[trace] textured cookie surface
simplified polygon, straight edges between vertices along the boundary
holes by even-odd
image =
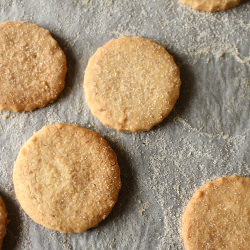
[[[123,37],[123,38],[112,40],[98,50],[92,57],[89,62],[85,73],[84,86],[86,101],[93,114],[105,125],[118,130],[131,132],[148,130],[163,120],[170,112],[173,108],[179,96],[179,92],[181,83],[179,70],[172,56],[161,46],[151,40],[140,37]]]
[[[23,22],[8,22],[0,24],[0,106],[0,110],[21,111],[30,111],[43,106],[55,100],[64,88],[65,84],[65,77],[67,69],[66,60],[64,53],[59,46],[55,39],[51,36],[49,31],[42,28],[35,24]]]
[[[223,11],[236,6],[243,2],[242,0],[180,0],[183,4],[187,5],[197,10],[202,11],[210,12]]]
[[[117,200],[119,191],[121,186],[120,176],[120,172],[116,156],[106,140],[98,134],[94,132],[76,125],[66,124],[55,124],[44,127],[28,140],[22,148],[15,163],[13,174],[13,178],[16,196],[25,212],[36,222],[48,228],[64,232],[74,232],[79,233],[97,225],[97,224],[108,216]]]
[[[250,250],[250,232],[249,228],[250,218],[250,178],[232,176],[230,177],[224,177],[211,182],[210,182],[196,191],[193,197],[188,204],[184,213],[182,230],[185,248],[187,250],[239,250]]]
[[[1,197],[0,198],[0,249],[2,246],[3,240],[6,234],[7,217],[7,214],[5,205]]]

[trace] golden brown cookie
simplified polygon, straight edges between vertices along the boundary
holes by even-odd
[[[236,6],[243,2],[243,0],[180,0],[183,4],[187,5],[199,11],[214,12],[219,11],[223,11]]]
[[[67,69],[66,60],[64,53],[48,30],[42,28],[35,24],[24,22],[17,22],[13,21],[0,24],[0,104],[0,110],[20,111],[30,111],[44,106],[54,101],[65,87],[65,78]]]
[[[7,214],[5,205],[1,197],[0,198],[0,249],[1,249],[3,241],[4,238],[6,234],[7,218]]]
[[[123,37],[119,39],[112,40],[98,50],[91,58],[86,69],[84,81],[84,88],[86,97],[86,101],[93,114],[105,125],[118,130],[132,132],[149,130],[166,118],[173,108],[179,96],[181,82],[179,69],[175,63],[173,57],[160,45],[151,40],[140,37]]]
[[[184,243],[186,250],[250,250],[250,232],[249,228],[250,216],[250,178],[235,176],[224,177],[208,183],[196,191],[194,195],[188,204],[183,215],[183,220],[182,231]]]
[[[77,125],[67,124],[55,124],[53,125],[45,126],[27,141],[20,151],[14,166],[13,178],[16,196],[25,212],[36,222],[50,229],[57,230],[63,232],[72,232],[79,233],[96,226],[108,216],[117,201],[119,191],[121,187],[120,172],[116,155],[105,139],[98,134],[90,130],[81,127]]]

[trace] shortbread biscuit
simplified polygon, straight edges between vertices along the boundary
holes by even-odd
[[[236,6],[243,2],[243,0],[180,0],[183,4],[187,5],[199,11],[214,12],[219,11],[223,11]]]
[[[93,114],[105,125],[118,130],[132,132],[149,130],[155,125],[159,124],[172,110],[179,96],[181,82],[179,69],[175,63],[173,57],[160,45],[151,40],[140,37],[123,37],[123,38],[112,40],[98,50],[90,59],[85,73],[84,86],[86,101]]]
[[[184,213],[182,230],[184,243],[186,250],[250,250],[250,232],[249,228],[250,216],[250,178],[232,176],[230,177],[224,177],[210,182],[196,191],[193,197],[188,204]]]
[[[55,39],[51,35],[49,31],[35,24],[24,22],[18,22],[12,21],[0,24],[0,106],[0,110],[7,110],[19,112],[24,111],[30,111],[44,106],[54,101],[65,87],[65,79],[67,68],[65,55]]]
[[[90,130],[81,127],[77,125],[67,124],[55,124],[44,127],[28,140],[22,148],[15,163],[13,174],[14,185],[17,198],[25,212],[36,222],[50,229],[65,232],[72,232],[79,233],[98,225],[98,223],[106,218],[117,201],[119,191],[121,186],[120,173],[116,155],[105,139],[98,134]]]
[[[0,249],[1,249],[3,241],[4,238],[6,234],[7,218],[7,214],[5,205],[1,197],[0,198]]]

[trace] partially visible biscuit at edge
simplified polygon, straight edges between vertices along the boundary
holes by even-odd
[[[168,53],[164,47],[149,39],[141,37],[124,37],[112,40],[97,50],[95,54],[90,59],[85,72],[84,83],[84,90],[87,103],[93,115],[97,117],[104,125],[120,131],[130,132],[145,131],[149,130],[154,126],[162,122],[169,114],[172,110],[179,96],[181,82],[179,69],[172,56]]]
[[[32,111],[32,110],[43,107],[56,100],[58,96],[65,87],[65,80],[67,69],[67,64],[65,55],[57,42],[51,35],[49,31],[35,24],[18,21],[9,21],[4,23],[0,23],[0,104],[0,110],[6,110],[18,112]]]
[[[182,233],[184,244],[186,250],[193,250],[204,249],[208,250],[221,249],[221,250],[236,249],[246,250],[250,249],[250,232],[249,228],[250,214],[250,178],[238,176],[231,176],[227,177],[223,177],[207,183],[196,191],[185,209],[182,219]]]
[[[242,3],[244,1],[242,0],[180,0],[180,2],[196,10],[200,11],[211,12],[224,11],[228,9],[232,8]]]
[[[6,207],[2,198],[0,196],[0,250],[2,247],[3,240],[6,234],[7,220],[7,214]]]
[[[50,229],[65,232],[81,233],[97,225],[108,216],[117,201],[121,186],[120,171],[116,155],[105,139],[97,133],[79,126],[71,124],[52,124],[44,127],[28,140],[20,151],[14,166],[13,175],[13,179],[16,196],[25,212],[36,222]]]

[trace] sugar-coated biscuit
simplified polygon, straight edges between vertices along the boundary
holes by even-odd
[[[214,12],[219,11],[223,11],[236,6],[243,2],[243,0],[180,0],[183,4],[187,5],[199,11]]]
[[[186,208],[182,220],[182,232],[185,248],[187,250],[234,250],[238,249],[243,250],[250,250],[250,232],[249,228],[250,216],[250,178],[235,176],[221,178],[208,183],[196,191]]]
[[[42,107],[54,101],[65,87],[65,78],[67,69],[66,58],[64,53],[56,41],[51,35],[49,31],[35,24],[24,22],[14,21],[10,21],[0,24],[0,106],[0,110],[6,110],[18,112],[29,111]]]
[[[121,187],[120,172],[116,155],[105,139],[98,134],[92,131],[76,125],[68,124],[52,124],[44,127],[27,141],[20,151],[14,166],[13,176],[14,186],[17,198],[25,212],[36,222],[50,229],[65,232],[72,232],[79,233],[96,226],[108,216],[117,201],[119,191]]]
[[[173,108],[179,96],[181,82],[179,69],[172,56],[168,53],[164,47],[149,39],[138,37],[123,37],[118,39],[112,40],[98,50],[91,58],[86,69],[84,81],[84,86],[86,101],[92,112],[103,124],[117,130],[130,132],[145,131],[160,123],[165,118],[166,118]]]

